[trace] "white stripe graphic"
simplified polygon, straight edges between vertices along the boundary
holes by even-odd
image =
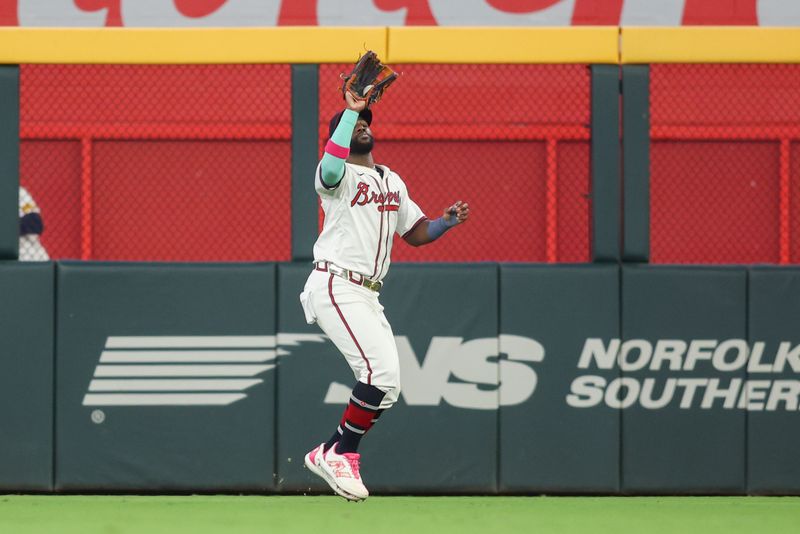
[[[104,391],[108,392],[131,391],[242,391],[264,381],[260,379],[183,379],[179,380],[173,379],[94,379],[90,382],[89,391]]]
[[[284,346],[298,346],[304,342],[324,342],[327,338],[327,336],[323,334],[295,333],[277,333],[277,344]]]
[[[156,350],[140,351],[103,351],[99,362],[106,363],[167,362],[182,362],[186,363],[199,362],[264,362],[274,360],[276,356],[276,350],[266,349],[262,350],[251,350],[193,351],[185,350],[163,351]]]
[[[275,367],[275,364],[269,365],[139,365],[97,365],[94,377],[126,377],[149,376],[173,376],[178,377],[201,376],[210,376],[214,377],[225,376],[253,376]]]
[[[88,394],[84,395],[83,406],[136,406],[151,405],[174,406],[197,405],[228,405],[247,397],[241,393],[177,394],[150,394],[146,393],[136,394]]]
[[[246,398],[244,391],[263,382],[256,375],[275,368],[275,362],[280,353],[289,354],[276,346],[277,336],[112,336],[108,337],[83,402],[85,406],[227,405]],[[285,340],[289,346],[308,341],[324,342],[325,336],[318,334],[287,334]]]
[[[107,338],[106,347],[111,349],[118,348],[228,348],[274,348],[276,344],[276,336],[111,336]]]

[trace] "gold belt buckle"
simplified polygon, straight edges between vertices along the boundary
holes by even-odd
[[[324,265],[324,272],[328,272],[344,279],[367,288],[378,293],[382,286],[382,282],[371,280],[360,274],[340,267],[330,262],[317,262]],[[361,279],[354,278],[354,275],[358,275]],[[317,264],[315,262],[315,268],[317,268]]]
[[[379,292],[382,286],[382,282],[378,281],[373,281],[366,278],[364,278],[362,282],[364,286],[373,291],[378,292]]]

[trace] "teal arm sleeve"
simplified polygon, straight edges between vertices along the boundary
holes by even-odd
[[[321,162],[321,177],[324,185],[332,187],[338,184],[343,177],[346,157],[339,157],[345,152],[349,152],[350,141],[357,121],[359,116],[358,112],[349,109],[344,111],[342,117],[329,142],[336,145],[338,155],[333,154],[327,146]]]

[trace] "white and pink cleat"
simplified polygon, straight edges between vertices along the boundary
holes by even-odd
[[[360,457],[359,453],[348,453],[338,454],[335,450],[335,445],[324,454],[324,443],[305,454],[305,465],[314,474],[324,479],[337,494],[351,501],[362,501],[368,497],[369,493],[360,476],[359,463]]]

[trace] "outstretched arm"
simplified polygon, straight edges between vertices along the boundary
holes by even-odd
[[[344,174],[345,162],[349,154],[351,138],[360,112],[366,107],[366,102],[362,100],[357,100],[349,93],[345,93],[347,107],[340,121],[331,138],[326,145],[324,154],[321,163],[321,175],[324,185],[330,188],[335,187],[341,180]]]
[[[468,220],[469,212],[469,207],[467,203],[458,200],[457,202],[445,210],[442,216],[434,220],[424,220],[409,233],[404,237],[405,241],[413,246],[420,246],[434,241],[440,237],[449,229]]]

